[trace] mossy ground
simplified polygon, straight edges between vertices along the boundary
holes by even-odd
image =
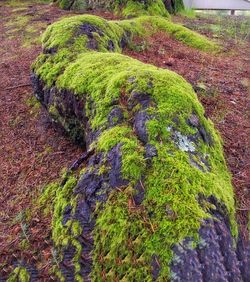
[[[17,34],[22,43],[22,47],[25,48],[30,48],[34,45],[38,45],[41,41],[40,34],[41,36],[41,29],[44,30],[46,26],[46,23],[43,23],[38,21],[34,21],[34,15],[27,15],[26,12],[28,8],[26,7],[30,4],[29,2],[25,2],[25,3],[16,4],[18,8],[14,9],[13,10],[12,14],[10,17],[6,18],[5,24],[5,28],[8,29],[6,33],[9,39],[17,38]],[[41,15],[37,12],[36,16],[38,20]],[[11,1],[8,6],[12,7]]]

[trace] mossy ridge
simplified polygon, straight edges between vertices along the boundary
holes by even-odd
[[[34,69],[37,70],[38,75],[43,75],[43,80],[48,81],[48,85],[52,82],[52,78],[56,78],[67,64],[75,58],[78,54],[88,52],[94,49],[99,52],[122,52],[122,40],[125,40],[128,45],[132,41],[134,36],[145,37],[149,36],[160,30],[166,32],[187,45],[205,51],[219,51],[218,45],[204,37],[182,26],[175,24],[168,20],[161,17],[151,17],[145,16],[130,20],[116,21],[107,21],[97,16],[85,15],[78,16],[67,18],[55,23],[48,27],[42,38],[43,48],[46,54],[42,54],[34,65]],[[89,40],[89,36],[96,42],[96,46],[88,46]],[[41,66],[43,68],[38,70]]]
[[[138,36],[145,37],[152,35],[157,32],[161,31],[165,32],[186,45],[203,51],[211,51],[216,52],[220,51],[220,47],[216,43],[201,35],[179,24],[175,24],[169,20],[159,16],[142,16],[137,18],[129,20],[123,20],[116,23],[120,26],[126,31],[133,33]]]
[[[231,221],[233,234],[238,234],[234,216],[235,214],[233,192],[222,151],[221,143],[213,128],[212,124],[205,119],[203,110],[190,86],[175,74],[159,70],[152,72],[149,65],[148,73],[144,73],[142,68],[127,77],[133,77],[135,88],[127,85],[128,93],[133,90],[144,93],[150,93],[156,102],[157,107],[153,111],[156,118],[148,122],[149,142],[157,148],[158,156],[153,158],[151,167],[143,168],[143,162],[140,154],[134,155],[133,163],[141,173],[134,178],[125,174],[127,164],[126,158],[130,156],[128,152],[123,151],[122,158],[122,167],[123,177],[130,180],[130,185],[124,190],[113,194],[103,208],[97,210],[97,220],[94,234],[96,243],[93,278],[98,280],[101,274],[106,271],[108,279],[127,279],[131,273],[139,279],[147,279],[150,272],[150,261],[154,255],[158,256],[162,268],[160,273],[159,280],[169,277],[169,264],[172,257],[171,246],[189,237],[198,239],[198,231],[202,223],[203,219],[212,216],[202,208],[197,200],[200,194],[208,196],[214,195],[217,199],[226,205]],[[194,112],[198,116],[200,121],[213,138],[213,146],[201,143],[195,148],[198,152],[209,156],[211,171],[205,173],[193,167],[190,163],[188,154],[177,149],[175,144],[167,132],[167,127],[172,126],[184,135],[191,134],[193,129],[187,129],[186,119]],[[124,124],[103,132],[99,138],[96,145],[99,150],[107,152],[114,146],[120,143],[127,148],[131,146],[134,152],[140,152],[141,143],[137,143],[137,149],[134,148],[133,138],[136,138],[130,128]],[[130,209],[129,204],[135,192],[130,192],[136,181],[143,180],[145,189],[145,198],[140,207]],[[143,234],[134,249],[127,245],[137,237],[138,226],[141,227],[139,234]],[[171,120],[178,114],[182,117],[179,121],[178,126]],[[138,252],[140,263],[131,263]],[[170,217],[166,216],[166,208],[170,210]],[[142,222],[149,219],[150,224]],[[113,264],[115,267],[108,271]],[[129,197],[125,195],[130,191]],[[149,86],[151,81],[153,87]],[[104,259],[99,260],[103,255]],[[156,76],[152,78],[152,73]],[[164,251],[161,246],[165,246]],[[144,254],[140,250],[145,250]]]
[[[118,22],[110,22],[95,16],[85,15],[64,19],[48,27],[42,39],[44,52],[46,53],[40,55],[32,67],[36,74],[50,87],[54,84],[58,76],[62,74],[66,67],[72,63],[80,54],[92,51],[92,47],[96,47],[94,51],[103,52],[113,52],[122,53],[122,44],[131,44],[134,36],[149,36],[158,30],[162,30],[171,34],[186,44],[199,49],[207,51],[215,51],[220,49],[216,44],[201,36],[181,26],[174,24],[169,21],[159,17],[142,17],[132,20],[126,20]],[[89,39],[88,30],[85,34],[81,33],[81,27],[88,29],[91,26],[95,26],[96,32],[90,32],[94,38],[95,46],[88,46]],[[112,47],[109,48],[110,43]]]
[[[77,220],[69,220],[63,225],[63,213],[66,207],[71,206],[74,210],[77,201],[75,197],[72,198],[73,190],[77,183],[77,178],[74,176],[69,176],[65,184],[59,189],[57,189],[53,211],[52,224],[52,238],[56,249],[59,250],[59,261],[62,261],[63,249],[70,245],[74,247],[75,249],[74,259],[73,260],[75,272],[79,271],[80,267],[79,262],[80,254],[81,256],[82,247],[77,238],[81,235],[82,230],[80,224]],[[59,268],[56,267],[55,273],[61,281],[65,281]]]

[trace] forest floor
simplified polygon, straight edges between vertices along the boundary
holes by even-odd
[[[30,79],[30,67],[37,55],[41,52],[40,35],[49,24],[64,16],[72,15],[73,13],[60,10],[53,5],[39,4],[35,1],[1,1],[0,6],[0,204],[0,273],[8,272],[16,258],[24,258],[31,262],[39,262],[39,268],[44,272],[45,281],[54,280],[48,274],[48,270],[53,258],[51,243],[49,239],[49,228],[50,218],[41,217],[39,209],[32,209],[32,216],[29,211],[45,185],[59,178],[63,170],[79,157],[83,149],[74,145],[64,136],[54,128],[37,102],[33,97]],[[242,231],[246,234],[247,214],[250,209],[250,154],[249,150],[250,120],[249,113],[250,101],[249,90],[250,64],[249,51],[250,47],[249,38],[249,19],[244,18],[212,17],[201,16],[194,19],[174,16],[174,20],[217,40],[223,45],[224,51],[218,55],[204,53],[188,47],[184,45],[163,33],[159,33],[149,38],[147,42],[138,41],[135,50],[125,50],[125,54],[160,67],[172,70],[180,74],[192,84],[205,108],[207,116],[213,120],[223,139],[226,159],[232,174],[237,202],[237,212]],[[108,13],[95,13],[109,19],[114,17]]]

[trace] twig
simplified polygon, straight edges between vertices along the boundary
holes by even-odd
[[[90,150],[86,152],[81,155],[79,159],[74,162],[70,167],[69,170],[70,172],[75,171],[79,168],[81,164],[85,161],[93,154],[94,150]]]
[[[81,155],[80,158],[79,158],[71,165],[66,173],[66,175],[62,181],[61,184],[61,186],[64,186],[67,181],[68,177],[72,172],[77,170],[83,162],[87,160],[92,154],[93,156],[94,150],[90,150],[86,152]]]
[[[29,83],[25,83],[27,84],[22,84],[10,87],[5,88],[5,90],[9,90],[17,88],[19,88],[27,86],[31,86],[33,84]]]

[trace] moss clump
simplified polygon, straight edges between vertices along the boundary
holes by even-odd
[[[71,219],[64,223],[63,222],[64,217],[63,212],[67,206],[71,206],[73,210],[76,206],[76,198],[72,196],[73,190],[77,183],[77,179],[73,176],[69,176],[66,182],[63,186],[56,190],[56,195],[54,205],[52,221],[52,237],[55,247],[59,250],[60,262],[62,259],[63,251],[68,245],[74,247],[75,251],[73,260],[73,264],[75,271],[76,277],[80,271],[80,265],[79,261],[81,255],[82,247],[80,243],[77,238],[81,235],[82,229],[79,222]],[[56,274],[61,281],[64,281],[61,271],[57,268]]]
[[[103,151],[106,153],[110,151],[113,147],[120,143],[122,146],[121,151],[123,156],[122,167],[122,172],[123,178],[132,181],[133,184],[140,180],[141,176],[144,172],[145,168],[144,149],[138,141],[136,137],[133,133],[132,129],[127,126],[115,126],[108,130],[103,133],[98,140],[96,146],[99,151]],[[94,144],[91,145],[94,147]]]
[[[19,266],[15,268],[12,272],[7,280],[9,282],[14,282],[18,281],[23,282],[29,282],[30,280],[30,275],[26,268],[24,267]]]
[[[118,42],[122,35],[122,31],[117,25],[102,18],[96,16],[88,15],[82,15],[66,18],[53,24],[48,27],[42,38],[43,48],[47,50],[62,48],[70,48],[72,52],[84,52],[89,50],[86,45],[89,35],[91,38],[95,37],[99,44],[98,47],[98,51],[108,51],[108,40],[113,39],[114,41],[114,51],[119,51],[120,49]]]

